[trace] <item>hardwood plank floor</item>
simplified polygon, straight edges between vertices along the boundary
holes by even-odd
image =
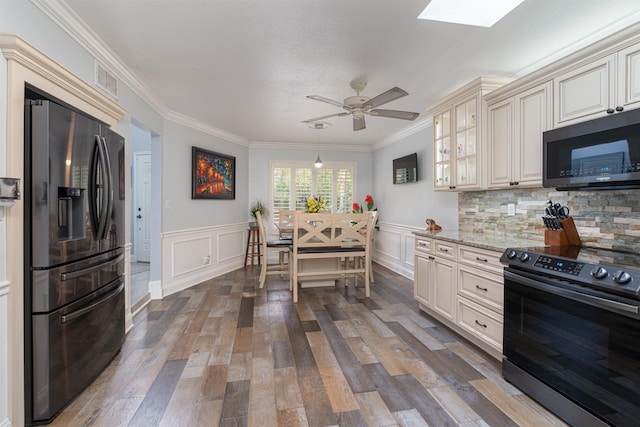
[[[339,283],[336,288],[301,289],[299,304],[292,304],[287,282],[278,276],[269,276],[264,289],[257,290],[259,267],[247,267],[205,282],[159,301],[152,301],[137,314],[121,351],[103,373],[50,424],[55,427],[98,426],[368,426],[532,426],[567,425],[502,379],[498,362],[420,311],[414,299],[412,282],[374,263],[375,283],[371,287],[371,299],[364,298],[364,290]]]

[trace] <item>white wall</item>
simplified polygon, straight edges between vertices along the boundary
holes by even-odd
[[[174,231],[242,222],[246,222],[248,207],[248,183],[249,169],[248,148],[184,126],[167,120],[164,129],[163,160],[162,168],[163,220],[162,229],[164,233]],[[236,157],[236,200],[227,200],[191,199],[192,153],[193,146]]]
[[[414,268],[414,231],[426,229],[425,218],[432,218],[445,229],[456,230],[458,226],[458,205],[456,193],[433,191],[432,128],[428,127],[393,144],[380,148],[373,153],[373,170],[374,198],[379,211],[379,229],[375,236],[373,259],[382,265],[409,278],[413,278]],[[418,182],[393,185],[393,159],[416,152],[418,157]]]
[[[373,161],[374,192],[381,222],[396,224],[425,229],[425,218],[432,218],[445,229],[452,230],[457,230],[457,193],[433,191],[432,127],[428,127],[391,145],[386,146],[374,152]],[[393,185],[392,160],[415,152],[418,156],[418,182]]]

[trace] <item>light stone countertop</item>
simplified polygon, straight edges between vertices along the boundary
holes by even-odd
[[[441,231],[413,231],[416,236],[431,238],[448,242],[462,244],[473,247],[499,252],[503,252],[508,248],[519,248],[539,246],[544,246],[544,242],[535,240],[519,238],[518,236],[502,234],[480,233],[467,232],[454,230],[445,230]]]

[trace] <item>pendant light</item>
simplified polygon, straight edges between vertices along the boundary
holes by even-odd
[[[311,123],[307,126],[318,131],[330,127],[330,123],[324,122],[314,122],[316,123]],[[323,163],[318,153],[317,157],[313,165],[317,168],[321,168],[323,165]],[[317,136],[318,142],[319,140],[319,134],[318,132]]]

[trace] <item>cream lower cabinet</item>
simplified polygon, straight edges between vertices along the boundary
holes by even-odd
[[[497,359],[501,359],[502,349],[503,315],[503,288],[502,267],[499,261],[500,253],[452,243],[430,238],[417,237],[415,246],[414,297],[420,304],[420,309],[431,315],[478,346]]]
[[[501,253],[460,245],[458,249],[458,293],[457,322],[458,326],[477,338],[476,343],[495,356],[499,358],[502,352],[503,314],[503,268],[499,261]]]
[[[427,238],[416,238],[414,270],[414,298],[424,306],[429,308],[439,315],[440,320],[446,320],[454,322],[456,318],[457,268],[455,260],[456,254],[456,245]]]
[[[431,249],[432,239],[416,238],[414,254],[414,299],[427,306],[431,306],[432,298],[432,279],[434,258],[431,254]]]

